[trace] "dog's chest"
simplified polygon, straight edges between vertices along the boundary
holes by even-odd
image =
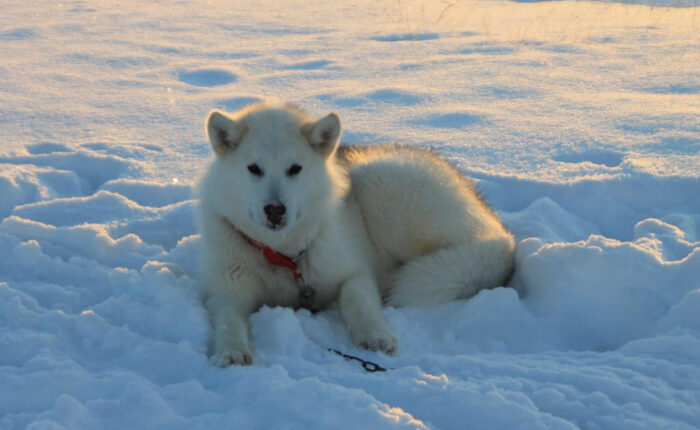
[[[342,280],[333,275],[333,267],[314,264],[314,260],[319,263],[323,260],[310,251],[295,261],[302,278],[295,279],[293,269],[282,266],[274,265],[265,260],[259,261],[258,268],[259,275],[264,285],[265,290],[264,299],[265,304],[271,306],[281,306],[298,307],[300,303],[299,292],[304,287],[312,287],[315,293],[313,303],[313,307],[321,309],[325,308],[338,297],[338,291]]]

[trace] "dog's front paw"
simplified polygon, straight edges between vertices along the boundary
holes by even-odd
[[[250,365],[253,361],[253,355],[252,350],[249,345],[242,345],[237,347],[231,346],[218,348],[212,359],[213,364],[219,367],[227,367],[231,365]]]
[[[389,355],[393,355],[397,348],[397,340],[388,329],[382,328],[366,328],[359,330],[354,330],[351,334],[354,342],[360,347],[374,351],[381,351]]]

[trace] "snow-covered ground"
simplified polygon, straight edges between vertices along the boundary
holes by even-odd
[[[700,427],[700,11],[695,1],[653,1],[652,7],[620,3],[376,0],[360,2],[126,1],[4,2],[0,20],[0,429],[416,428],[690,429]],[[518,238],[518,270],[511,287],[482,292],[474,298],[430,309],[386,309],[386,316],[401,345],[395,358],[363,351],[353,345],[337,310],[320,313],[264,308],[251,317],[256,364],[222,369],[210,365],[206,354],[209,326],[196,292],[198,246],[194,184],[211,154],[202,125],[210,108],[234,110],[260,98],[272,96],[294,101],[319,115],[336,110],[345,121],[345,143],[393,142],[436,149],[472,177]],[[373,374],[331,353],[327,347],[362,356],[392,369]]]

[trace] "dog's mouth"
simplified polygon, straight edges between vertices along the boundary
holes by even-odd
[[[275,231],[283,229],[286,225],[286,221],[284,219],[278,220],[271,220],[267,219],[265,222],[265,227],[271,230]]]

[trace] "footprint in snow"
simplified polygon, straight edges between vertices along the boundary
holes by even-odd
[[[281,67],[282,69],[291,70],[312,70],[322,68],[332,63],[331,61],[325,60],[311,60],[302,62],[289,64]]]
[[[39,37],[39,34],[34,30],[30,28],[18,28],[14,29],[0,32],[0,40],[5,41],[16,41],[29,39],[33,39]]]
[[[203,87],[209,87],[225,85],[236,81],[238,76],[224,69],[210,68],[200,68],[202,69],[186,70],[181,70],[177,72],[178,79],[183,82],[192,85]]]
[[[434,40],[440,38],[439,34],[435,33],[398,33],[394,34],[382,35],[370,37],[371,40],[382,42],[391,42],[414,41],[419,41]]]
[[[392,104],[405,105],[412,105],[418,103],[423,99],[414,93],[407,91],[389,88],[382,89],[376,90],[367,94],[368,98],[376,102],[380,102]]]
[[[506,46],[490,45],[491,46],[483,45],[474,45],[458,50],[457,53],[464,55],[472,55],[476,54],[487,55],[506,55],[515,52],[515,49]]]
[[[655,94],[696,94],[700,93],[700,84],[692,83],[671,83],[671,84],[655,86],[644,88],[640,91]]]
[[[37,143],[31,144],[26,145],[27,152],[33,155],[46,154],[61,152],[71,152],[72,150],[67,146],[63,144],[48,142],[41,142]]]
[[[415,105],[429,97],[427,95],[413,91],[391,88],[382,88],[355,96],[345,96],[334,93],[328,93],[319,95],[316,97],[324,102],[343,107],[354,107],[366,104],[371,102],[388,104],[393,105]]]
[[[454,112],[450,113],[435,114],[417,118],[411,121],[412,124],[437,128],[460,129],[475,125],[485,120],[482,116],[476,114],[461,112]]]
[[[608,167],[617,167],[623,162],[623,155],[614,151],[598,150],[588,150],[590,151],[576,152],[564,152],[556,155],[551,158],[555,161],[570,163],[591,163]]]

